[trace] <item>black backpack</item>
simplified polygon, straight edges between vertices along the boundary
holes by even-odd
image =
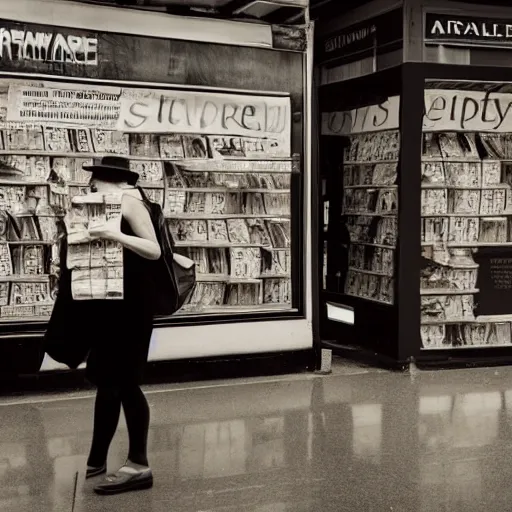
[[[180,309],[194,290],[196,280],[195,261],[174,252],[174,243],[164,215],[160,205],[149,200],[140,186],[139,191],[150,214],[155,231],[161,250],[161,256],[156,262],[154,273],[154,312],[156,316],[167,316],[171,315]]]

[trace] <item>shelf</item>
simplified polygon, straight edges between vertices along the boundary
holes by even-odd
[[[512,322],[512,314],[508,315],[484,315],[477,317],[477,320],[481,323],[493,323]]]
[[[422,242],[421,246],[429,247],[438,245],[441,246],[445,246],[448,248],[467,248],[492,247],[512,247],[512,242],[469,242],[465,243],[461,242],[452,242],[443,244],[438,242]]]
[[[479,289],[458,290],[450,289],[422,289],[420,292],[422,296],[427,296],[450,295],[471,295],[479,293]]]
[[[264,279],[291,279],[291,274],[268,275],[262,274],[257,278],[234,278],[224,274],[196,274],[196,278],[197,282],[224,282],[228,284],[261,284]]]
[[[221,242],[197,241],[178,241],[174,243],[176,247],[205,248],[220,248],[218,249],[235,247],[238,248],[248,248],[252,247],[259,248],[267,247],[273,249],[273,247],[268,246],[264,246],[261,244],[243,243]]]
[[[197,248],[213,248],[217,249],[228,248],[251,248],[249,247],[261,248],[268,251],[279,250],[289,250],[291,247],[276,247],[272,246],[253,243],[238,243],[226,241],[226,242],[195,241],[194,241],[179,241],[174,243],[176,247]]]
[[[5,241],[1,241],[0,239],[0,244],[5,243],[12,245],[52,245],[56,243],[58,242],[56,241],[50,241],[34,240],[30,240],[10,241],[11,240]]]
[[[394,305],[390,302],[385,301],[378,299],[361,296],[349,293],[346,293],[347,296],[363,300],[366,300],[389,306],[390,306]]]
[[[512,190],[511,186],[507,184],[488,185],[476,186],[458,186],[439,184],[422,184],[422,190],[430,190],[434,189],[436,190],[440,189],[457,190]]]
[[[270,174],[274,173],[281,174],[292,174],[295,162],[291,159],[273,159],[269,158],[253,160],[238,158],[232,159],[199,159],[179,160],[174,162],[185,172],[215,172],[231,174],[243,174],[247,173],[264,174]],[[280,166],[276,164],[287,164]]]
[[[47,181],[32,181],[14,180],[10,180],[0,179],[0,186],[49,186],[51,183]]]
[[[21,316],[19,317],[8,317],[0,318],[0,324],[7,323],[14,323],[18,322],[23,324],[27,323],[44,322],[48,322],[51,316],[47,316],[27,317]],[[27,306],[31,306],[34,304],[30,304]]]
[[[0,282],[24,282],[43,283],[48,282],[50,275],[40,275],[36,276],[30,275],[25,276],[21,275],[14,275],[10,276],[0,276]]]
[[[349,267],[348,271],[351,271],[380,277],[384,277],[391,278],[395,276],[387,274],[381,272],[377,272],[373,271],[360,269],[351,267]]]
[[[196,274],[196,282],[220,282],[228,284],[261,284],[263,280],[255,278],[234,278],[227,275],[221,274]]]
[[[344,186],[344,189],[392,189],[394,190],[398,188],[398,185],[382,185],[378,184],[374,185],[372,184],[370,185],[354,185]]]
[[[471,157],[473,158],[453,157],[426,157],[422,156],[422,163],[433,163],[437,162],[448,163],[481,163],[485,160],[478,158]],[[498,159],[493,159],[492,161],[498,161]]]
[[[351,240],[350,245],[357,245],[374,247],[392,250],[396,250],[396,246],[385,245],[383,244],[372,243],[362,242],[352,241]]]
[[[439,320],[435,320],[421,321],[421,326],[438,325],[442,325],[463,324],[476,323],[480,323],[482,322],[478,322],[474,319],[475,318],[471,319],[467,318],[469,319],[461,319]]]
[[[265,156],[265,158],[259,159],[254,158],[232,157],[226,156],[221,159],[205,158],[190,159],[178,158],[173,159],[153,156],[142,156],[126,154],[121,154],[110,152],[83,152],[61,151],[53,151],[33,149],[31,150],[5,149],[0,151],[0,156],[8,156],[12,155],[21,156],[38,156],[75,158],[84,159],[96,159],[108,156],[121,156],[130,160],[139,161],[151,161],[174,162],[183,163],[189,165],[198,162],[218,162],[227,161],[231,162],[235,161],[254,162],[293,162],[293,157],[273,157]]]
[[[397,217],[397,212],[377,213],[368,212],[354,213],[345,212],[341,214],[347,216],[357,216],[378,217]]]
[[[512,348],[512,344],[498,344],[492,345],[474,345],[454,346],[450,346],[428,347],[421,347],[422,352],[438,350],[459,350],[480,349],[503,348]]]
[[[247,305],[248,306],[240,305],[207,306],[205,307],[196,306],[196,309],[187,309],[179,311],[179,316],[184,315],[201,315],[206,313],[215,314],[222,314],[235,312],[239,313],[272,312],[280,311],[293,312],[297,312],[297,308],[292,308],[289,303],[282,303],[278,304],[269,304]]]
[[[286,194],[290,194],[290,189],[266,189],[244,188],[216,187],[195,188],[177,187],[174,187],[166,189],[170,192],[203,193],[253,193]]]
[[[471,319],[460,319],[438,320],[422,321],[420,325],[442,325],[465,324],[482,324],[501,323],[505,323],[512,322],[512,314],[510,315],[481,316]]]
[[[400,161],[397,159],[392,159],[388,160],[384,160],[366,161],[346,161],[342,164],[345,166],[346,165],[373,165],[382,164],[397,163]]]
[[[465,217],[469,218],[473,217],[492,218],[501,217],[512,216],[512,212],[503,212],[505,213],[483,214],[477,213],[473,214],[465,213],[454,213],[432,214],[426,214],[422,213],[421,216],[424,218],[431,218],[454,217]]]
[[[180,214],[166,215],[166,219],[171,220],[204,220],[227,219],[271,219],[277,222],[290,222],[290,216],[286,216],[269,214],[212,214],[189,213],[191,214]]]

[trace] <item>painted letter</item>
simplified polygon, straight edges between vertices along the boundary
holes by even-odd
[[[0,58],[4,58],[4,49],[10,61],[12,59],[12,53],[11,36],[10,31],[2,28],[0,30]]]
[[[241,122],[244,127],[249,130],[257,131],[261,131],[261,123],[257,122],[251,125],[249,120],[247,118],[255,117],[257,110],[255,106],[250,105],[246,105],[242,110]]]
[[[475,118],[479,110],[479,106],[477,101],[471,98],[466,97],[463,101],[461,114],[460,125],[463,130],[466,126],[466,122],[471,120]],[[467,112],[469,104],[471,104],[473,108],[473,112],[468,116]]]
[[[139,107],[143,108],[147,108],[149,106],[145,103],[138,102],[132,104],[129,109],[130,113],[134,116],[140,119],[140,123],[133,123],[125,119],[124,122],[126,126],[133,129],[141,127],[147,120],[149,116],[136,111]]]

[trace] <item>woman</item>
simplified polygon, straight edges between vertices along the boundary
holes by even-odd
[[[89,240],[110,240],[123,245],[123,269],[124,291],[122,300],[73,300],[69,289],[70,285],[69,272],[61,274],[60,284],[67,288],[59,291],[59,296],[69,297],[76,318],[77,310],[85,322],[77,330],[77,336],[90,344],[86,373],[87,379],[98,387],[95,404],[93,438],[87,464],[86,479],[106,473],[107,454],[119,421],[121,405],[125,415],[129,437],[129,454],[125,465],[93,489],[100,494],[112,494],[132,490],[152,487],[153,479],[147,456],[147,443],[149,424],[149,407],[140,385],[144,367],[146,363],[153,324],[153,312],[151,292],[151,283],[154,261],[160,258],[161,252],[149,213],[136,186],[138,175],[130,170],[128,160],[121,157],[104,157],[98,164],[83,167],[93,173],[90,182],[91,191],[101,194],[112,194],[123,193],[121,230],[112,220],[89,231]]]

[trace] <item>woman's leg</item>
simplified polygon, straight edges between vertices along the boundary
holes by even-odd
[[[121,392],[121,401],[126,420],[129,437],[129,453],[128,458],[130,462],[140,466],[148,467],[147,449],[147,445],[150,417],[150,412],[148,403],[142,391],[138,385],[124,386]]]
[[[118,389],[114,387],[99,386],[97,391],[95,404],[94,417],[94,427],[92,444],[87,464],[92,468],[100,468],[106,463],[109,448],[117,428],[120,416],[121,402],[121,395]]]

